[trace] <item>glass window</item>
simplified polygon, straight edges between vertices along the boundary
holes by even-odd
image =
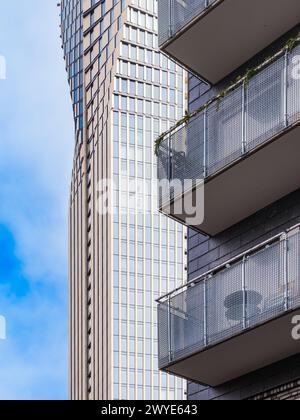
[[[131,80],[130,82],[129,80],[129,92],[131,95],[135,95],[136,93],[136,82]]]
[[[145,31],[140,30],[139,33],[140,37],[139,40],[142,45],[145,45]]]
[[[138,12],[136,10],[132,9],[131,10],[131,22],[135,24],[139,23],[138,22]]]
[[[122,55],[127,58],[129,57],[129,51],[128,44],[124,44],[123,42],[122,47]]]
[[[131,46],[131,59],[136,60],[137,60],[137,50],[136,46]]]
[[[139,12],[139,23],[138,21],[139,26],[145,27],[146,25],[146,17],[145,13],[141,12]]]
[[[138,75],[139,79],[145,80],[144,79],[144,66],[140,65],[138,65]]]
[[[131,28],[131,41],[135,43],[137,42],[137,30],[135,28]]]
[[[136,76],[136,64],[132,63],[130,65],[130,76],[135,78]]]

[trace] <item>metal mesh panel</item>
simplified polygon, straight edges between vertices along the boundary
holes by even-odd
[[[168,179],[175,182],[170,188],[166,184],[161,195],[161,202],[168,203],[173,197],[185,192],[183,185],[183,180],[196,180],[213,174],[239,159],[245,152],[250,151],[269,140],[275,135],[281,133],[290,124],[300,120],[300,81],[294,73],[297,69],[293,61],[300,53],[300,45],[289,54],[289,67],[286,69],[286,56],[281,56],[272,62],[259,73],[250,79],[249,84],[241,84],[223,98],[211,104],[206,111],[197,115],[186,124],[172,133],[162,143],[159,154],[159,179]],[[189,189],[192,184],[187,183]],[[167,146],[169,141],[171,146]]]
[[[170,27],[171,21],[170,23],[171,11],[171,0],[159,0],[158,3],[158,45],[162,45],[167,41],[170,36]]]
[[[213,173],[240,157],[242,152],[242,87],[239,87],[218,103],[214,103],[209,107],[207,117],[207,171],[208,175]]]
[[[284,57],[281,57],[250,80],[247,92],[246,117],[246,137],[248,150],[251,150],[270,138],[284,128],[284,64],[285,62]]]
[[[159,41],[159,45],[161,46],[186,25],[194,18],[205,10],[209,6],[217,0],[158,0],[158,21],[159,29],[158,33]]]
[[[172,151],[172,178],[182,181],[186,179],[203,179],[203,163],[204,133],[204,121],[203,114],[199,114],[177,132],[171,137]]]
[[[169,363],[169,351],[170,347],[169,338],[169,314],[168,305],[165,303],[160,303],[158,306],[158,348],[159,362],[159,366],[161,367]]]
[[[300,306],[300,234],[298,233],[292,235],[289,239],[288,244],[288,300],[289,298],[288,305],[289,308],[296,308]]]
[[[241,308],[242,302],[240,299],[240,295],[242,288],[242,265],[240,262],[220,272],[207,281],[207,333],[208,343],[211,344],[221,341],[228,337],[229,337],[242,330]]]
[[[288,109],[289,123],[292,124],[300,119],[300,72],[299,68],[300,60],[300,44],[293,51],[289,58],[288,77]]]
[[[171,318],[171,351],[172,359],[178,359],[185,355],[193,353],[196,350],[204,346],[204,303],[203,282],[194,287],[188,287],[186,291],[172,298],[170,302]]]
[[[265,249],[247,258],[245,267],[247,296],[247,326],[251,326],[275,317],[284,311],[285,307],[285,294],[284,273],[283,250],[283,242],[278,242]]]
[[[161,364],[170,362],[204,349],[207,345],[212,345],[234,336],[247,329],[257,326],[261,323],[277,317],[291,309],[300,308],[300,235],[298,231],[274,240],[258,251],[249,252],[236,263],[224,265],[224,269],[201,280],[195,285],[188,285],[185,290],[170,299],[170,313],[168,318],[167,304],[159,304],[159,359]]]
[[[170,157],[169,142],[169,138],[165,138],[160,145],[160,150],[158,155],[157,164],[157,174],[159,182],[158,189],[158,193],[159,205],[160,207],[166,203],[170,201],[169,191],[169,187],[168,183],[170,172]]]
[[[173,24],[172,29],[173,34],[174,34],[200,13],[206,8],[206,0],[174,0]]]
[[[172,181],[171,190],[172,197],[175,197],[183,193],[183,182],[185,178],[186,154],[186,150],[188,130],[187,126],[183,126],[181,129],[175,132],[170,136],[172,157],[171,158],[171,177]]]
[[[161,143],[158,158],[158,180],[166,182],[160,182],[159,187],[159,200],[160,206],[167,203],[173,198],[183,193],[185,186],[189,188],[191,183],[183,184],[187,180],[195,181],[203,179],[204,145],[204,119],[203,114],[199,114],[187,124],[183,126],[178,130],[174,132]]]

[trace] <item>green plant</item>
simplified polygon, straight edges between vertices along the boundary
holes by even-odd
[[[244,77],[243,76],[243,81],[246,87],[248,87],[251,79],[260,72],[260,68],[251,68],[253,69],[248,69]]]
[[[291,38],[287,41],[286,46],[286,48],[290,53],[294,48],[300,41],[300,31],[297,36],[295,38]]]
[[[163,133],[155,140],[154,151],[155,155],[158,157],[160,147],[161,143],[164,139],[166,134],[164,133]]]
[[[191,115],[186,110],[184,117],[179,120],[174,127],[170,128],[172,129],[162,134],[155,140],[154,151],[156,156],[158,156],[159,152],[160,146],[166,135],[167,135],[175,129],[178,128],[183,125],[188,123],[190,121]]]

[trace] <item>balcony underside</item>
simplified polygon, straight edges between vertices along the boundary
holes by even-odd
[[[194,213],[189,204],[196,200],[196,189],[176,198],[174,203],[169,207],[162,207],[161,211],[169,216],[206,234],[213,236],[225,230],[292,192],[300,188],[300,128],[298,124],[269,141],[266,145],[245,156],[226,169],[212,177],[206,179],[204,190],[204,221],[200,224],[192,224],[190,215]],[[203,203],[198,200],[196,207],[197,211],[202,212]],[[179,214],[175,214],[175,207],[185,209]],[[182,200],[184,205],[176,206],[176,202]],[[193,194],[193,200],[189,197]]]
[[[215,387],[262,368],[294,355],[300,352],[300,342],[293,339],[291,333],[293,326],[292,319],[295,314],[300,315],[300,310],[290,313],[266,323],[233,338],[191,356],[162,369],[167,372],[184,378],[193,381]]]
[[[221,0],[180,30],[173,39],[161,46],[162,50],[209,82],[215,84],[246,62],[300,22],[300,13],[299,0]]]

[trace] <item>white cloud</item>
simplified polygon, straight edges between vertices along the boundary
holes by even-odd
[[[73,125],[67,81],[60,45],[58,23],[58,9],[54,1],[31,0],[26,2],[19,2],[16,7],[6,6],[1,15],[0,45],[2,40],[8,64],[7,80],[0,87],[1,92],[0,99],[0,174],[2,181],[0,187],[0,219],[9,225],[16,238],[19,256],[25,264],[26,273],[36,277],[49,272],[58,277],[65,262],[67,247],[66,236],[67,222],[67,209],[73,147]],[[17,33],[11,19],[20,23]]]
[[[0,398],[53,398],[67,397],[66,380],[67,362],[66,357],[67,335],[67,214],[69,186],[73,149],[73,126],[72,113],[62,54],[60,47],[58,11],[55,0],[28,0],[14,3],[2,3],[0,19],[0,53],[6,57],[7,79],[0,82],[0,224],[5,224],[13,233],[16,243],[16,254],[22,263],[23,273],[31,289],[31,293],[21,300],[12,299],[9,294],[0,297],[0,313],[6,316],[8,340],[0,343]]]
[[[0,366],[0,399],[54,399],[67,397],[67,379],[66,375],[67,353],[66,333],[67,329],[67,319],[65,311],[61,311],[59,305],[54,306],[50,299],[41,298],[41,294],[34,294],[16,304],[8,300],[1,299],[0,304],[5,310],[7,322],[7,340],[0,342],[1,361]]]
[[[5,80],[6,78],[6,61],[4,56],[0,55],[0,80]]]
[[[6,338],[6,320],[4,316],[2,315],[0,315],[0,340],[5,340]]]

